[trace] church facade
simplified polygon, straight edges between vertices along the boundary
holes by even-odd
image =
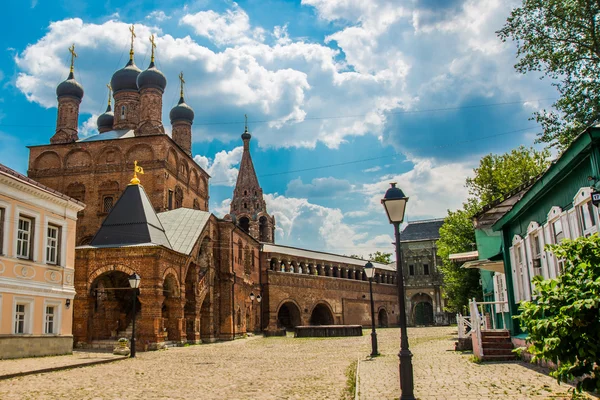
[[[252,332],[281,332],[299,325],[318,324],[370,324],[369,289],[364,269],[365,260],[275,244],[275,218],[269,215],[251,158],[251,135],[247,126],[241,136],[244,148],[229,214],[220,219],[208,211],[209,176],[192,158],[191,147],[194,112],[184,99],[184,79],[180,73],[181,94],[179,102],[169,113],[173,136],[166,135],[162,119],[162,97],[168,80],[154,65],[154,44],[150,65],[142,72],[134,63],[133,34],[129,62],[113,74],[110,87],[114,98],[114,111],[110,95],[106,112],[98,117],[98,134],[80,139],[78,135],[79,106],[84,94],[83,88],[74,78],[72,60],[70,77],[57,87],[58,111],[56,130],[49,144],[30,147],[28,176],[87,205],[78,215],[74,283],[76,293],[73,306],[73,334],[75,344],[84,346],[129,335],[135,317],[139,350],[156,349],[170,343],[178,344],[231,339]],[[376,273],[374,292],[378,323],[382,326],[395,325],[398,317],[396,273],[393,266],[375,263]],[[127,278],[135,272],[142,278],[138,296],[134,299]],[[132,172],[139,167],[144,173],[131,180]],[[138,311],[133,315],[133,300]]]

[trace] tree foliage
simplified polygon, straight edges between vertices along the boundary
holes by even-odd
[[[474,297],[481,300],[482,294],[481,287],[479,283],[479,271],[475,269],[463,269],[460,264],[454,262],[449,259],[450,254],[470,251],[474,250],[475,236],[472,219],[479,209],[478,202],[471,200],[464,204],[463,208],[455,211],[448,211],[448,215],[439,231],[440,237],[437,243],[438,255],[443,259],[440,268],[443,274],[444,284],[444,293],[447,300],[447,311],[456,312],[464,312],[470,299]]]
[[[553,104],[554,111],[542,110],[534,114],[534,118],[541,124],[543,131],[537,139],[563,149],[584,129],[596,121],[600,111],[600,20],[600,2],[596,0],[523,0],[522,6],[514,9],[509,16],[505,25],[497,33],[504,42],[510,39],[516,42],[518,61],[514,68],[521,73],[541,72],[547,77],[551,78],[560,95],[559,99]]]
[[[528,340],[530,344],[529,350],[535,357],[551,361],[557,365],[557,370],[550,373],[560,382],[566,382],[574,379],[578,379],[577,390],[600,390],[600,239],[597,234],[587,238],[578,238],[574,240],[563,240],[560,244],[548,246],[557,258],[565,260],[564,272],[557,279],[543,280],[538,276],[534,278],[535,300],[520,303],[520,315],[516,317],[529,336]]]
[[[388,264],[392,261],[391,260],[392,253],[386,253],[379,251],[377,251],[374,253],[369,254],[369,259],[370,261]]]
[[[466,184],[470,194],[479,200],[481,204],[485,205],[501,199],[508,193],[542,173],[548,167],[549,163],[550,152],[547,150],[538,151],[532,147],[528,148],[521,146],[511,151],[500,155],[490,154],[486,155],[480,160],[479,167],[474,169],[475,177],[466,179]]]

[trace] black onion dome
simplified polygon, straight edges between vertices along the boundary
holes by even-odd
[[[106,111],[97,118],[97,123],[98,129],[104,128],[108,128],[112,129],[114,120],[114,113],[113,113],[110,105],[109,104],[106,110]]]
[[[186,121],[193,124],[194,115],[194,111],[190,106],[186,104],[183,97],[180,98],[178,105],[172,108],[170,112],[170,117],[171,123],[178,121]]]
[[[135,64],[133,60],[129,60],[129,61],[125,67],[115,72],[112,77],[111,82],[111,86],[113,90],[113,94],[123,90],[131,90],[138,91],[137,81],[138,75],[142,72]]]
[[[81,100],[84,95],[84,91],[82,85],[75,80],[73,72],[70,73],[67,79],[59,84],[56,90],[57,97],[68,96],[75,97]]]
[[[241,137],[243,140],[247,140],[251,139],[251,135],[248,131],[247,128],[244,133],[241,136]]]
[[[156,88],[164,92],[167,82],[165,75],[159,70],[155,66],[154,62],[150,62],[149,68],[139,74],[137,78],[137,85],[138,89],[149,88]]]

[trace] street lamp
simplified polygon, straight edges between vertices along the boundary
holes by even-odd
[[[386,192],[384,197],[381,201],[385,209],[390,223],[394,225],[395,237],[397,278],[401,334],[401,349],[399,353],[400,367],[399,365],[401,395],[400,400],[415,400],[414,393],[412,358],[412,353],[410,352],[407,334],[405,304],[405,299],[402,260],[402,254],[400,244],[400,224],[404,221],[405,210],[408,199],[400,188],[396,188],[396,183],[391,183],[391,187]]]
[[[128,279],[130,285],[133,290],[133,324],[132,329],[131,348],[130,357],[133,358],[136,356],[136,341],[135,336],[136,312],[137,294],[140,283],[141,278],[137,273],[133,273]]]
[[[255,299],[256,299],[259,304],[261,303],[262,299],[261,294],[255,295],[252,291],[249,296],[250,300],[251,298],[252,310],[252,314],[254,314],[253,303]],[[254,328],[254,331],[256,331],[256,325]],[[260,325],[260,322],[259,323]]]
[[[372,329],[371,337],[372,347],[371,357],[379,356],[377,345],[377,337],[375,325],[374,312],[374,304],[372,288],[372,283],[374,275],[374,268],[373,264],[369,261],[364,265],[364,270],[369,282],[370,298],[371,315]]]

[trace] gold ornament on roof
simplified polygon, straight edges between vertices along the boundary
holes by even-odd
[[[75,46],[73,43],[72,46],[68,49],[71,54],[71,59],[70,72],[73,73],[74,71],[74,60],[77,56],[77,54],[75,52]]]
[[[108,92],[108,104],[110,107],[111,103],[111,100],[112,88],[110,84],[110,83],[106,85],[109,91]]]
[[[134,25],[132,25],[129,29],[131,33],[131,41],[130,56],[130,60],[133,60],[134,52],[134,39],[136,36],[134,30]]]
[[[142,167],[137,165],[137,161],[138,160],[134,161],[134,175],[130,182],[130,185],[139,185],[140,183],[140,181],[137,176],[137,173],[144,174],[144,171]]]
[[[180,85],[180,97],[183,98],[184,96],[184,86],[185,82],[183,72],[181,71],[179,75]]]
[[[152,34],[149,39],[151,43],[151,61],[152,63],[155,61],[155,57],[154,52],[156,47],[155,38],[154,34]]]

